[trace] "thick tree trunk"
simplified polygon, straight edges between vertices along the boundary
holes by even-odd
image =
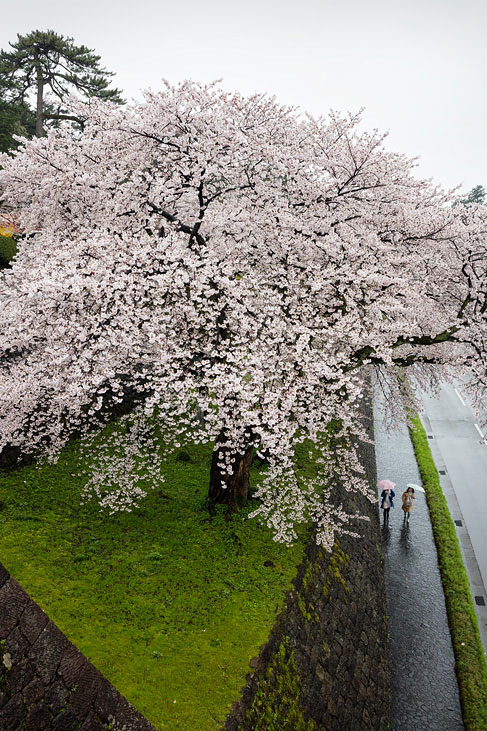
[[[228,454],[228,449],[223,447],[213,453],[210,474],[210,479],[208,496],[210,514],[215,515],[216,504],[227,504],[231,513],[238,505],[246,502],[248,497],[249,487],[250,467],[252,463],[253,453],[253,447],[249,447],[243,455],[236,453],[231,454],[234,459],[233,466],[233,475],[222,474],[218,462],[223,461],[222,457]]]

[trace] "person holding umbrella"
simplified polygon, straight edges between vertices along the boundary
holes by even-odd
[[[413,502],[415,498],[415,488],[423,492],[424,492],[424,489],[416,485],[409,483],[406,490],[402,495],[402,509],[404,512],[404,517],[409,523],[410,514],[413,506]]]
[[[394,488],[396,484],[391,481],[386,479],[385,480],[381,480],[377,482],[378,487],[381,491],[381,501],[380,506],[384,513],[384,525],[389,524],[389,517],[390,507],[394,508],[393,500],[395,496]]]

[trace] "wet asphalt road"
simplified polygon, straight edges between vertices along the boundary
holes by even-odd
[[[487,588],[487,542],[486,538],[487,524],[487,446],[481,443],[481,435],[476,414],[461,383],[459,382],[454,385],[443,383],[438,399],[423,393],[422,398],[431,429],[444,461],[461,509],[475,553],[484,585]]]
[[[456,527],[456,531],[469,580],[484,648],[487,654],[487,465],[487,445],[481,442],[481,433],[485,432],[485,426],[480,427],[478,416],[472,406],[463,381],[459,380],[452,384],[443,382],[438,398],[422,392],[421,396],[425,410],[420,416],[430,439],[429,444],[437,467],[440,472],[440,483]]]
[[[389,618],[391,675],[391,731],[459,731],[463,726],[458,687],[454,670],[454,659],[430,518],[424,494],[417,493],[409,524],[404,523],[401,507],[401,495],[409,481],[421,485],[418,469],[406,425],[398,432],[387,434],[375,407],[375,436],[378,479],[389,479],[396,483],[395,507],[391,510],[389,527],[382,527],[388,613]]]

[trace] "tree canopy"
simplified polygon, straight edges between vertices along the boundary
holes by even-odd
[[[79,120],[66,112],[65,101],[68,95],[75,92],[86,97],[95,97],[120,103],[122,101],[119,89],[109,89],[110,79],[114,74],[100,66],[100,57],[92,50],[84,46],[75,46],[73,38],[60,35],[51,30],[43,31],[36,30],[25,36],[18,34],[16,42],[10,44],[12,51],[0,50],[0,87],[3,99],[17,109],[23,110],[24,116],[31,114],[30,96],[36,94],[35,111],[35,132],[37,136],[43,136],[45,124],[54,124],[62,120]]]
[[[0,89],[0,152],[7,152],[8,150],[16,148],[18,144],[14,138],[14,135],[30,137],[35,133],[35,118],[31,110],[21,105],[5,101],[2,97]]]
[[[479,204],[484,203],[486,194],[484,187],[481,185],[477,185],[470,191],[467,197],[462,200],[462,203],[465,205]]]
[[[262,95],[245,97],[189,82],[147,95],[143,103],[121,108],[95,100],[89,105],[75,104],[69,113],[84,116],[84,133],[75,136],[69,128],[49,131],[46,137],[29,141],[13,158],[2,156],[0,179],[8,203],[16,209],[24,235],[12,270],[0,274],[0,297],[5,311],[0,326],[0,450],[7,444],[56,454],[71,432],[99,426],[106,403],[118,403],[130,392],[137,404],[85,487],[111,510],[130,509],[159,478],[161,465],[149,446],[152,432],[159,430],[174,448],[189,440],[214,440],[213,499],[226,501],[252,447],[267,459],[269,467],[257,494],[261,501],[255,513],[274,527],[277,540],[293,539],[295,522],[311,518],[318,527],[318,541],[329,548],[337,531],[344,530],[349,517],[332,501],[336,480],[369,494],[353,449],[353,436],[361,434],[358,408],[364,392],[364,375],[373,367],[382,375],[402,366],[419,379],[435,378],[432,366],[469,366],[481,387],[485,382],[487,284],[485,207],[453,206],[451,196],[414,177],[413,162],[384,148],[382,135],[360,132],[357,116],[332,114],[327,119],[304,117]],[[323,471],[317,477],[299,478],[294,469],[294,447],[308,436],[321,447]],[[393,396],[409,391],[394,377],[387,382]],[[142,463],[146,470],[144,480],[136,476]]]

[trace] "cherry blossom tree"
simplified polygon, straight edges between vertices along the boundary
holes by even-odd
[[[6,203],[16,211],[24,234],[13,268],[0,276],[0,298],[4,313],[0,331],[0,450],[8,445],[54,457],[73,432],[83,432],[88,445],[115,405],[129,398],[134,408],[119,421],[84,488],[110,510],[129,509],[163,476],[163,454],[149,446],[161,435],[169,450],[193,440],[215,442],[209,482],[209,508],[247,498],[250,462],[255,449],[269,464],[256,495],[260,501],[254,513],[274,528],[276,540],[292,540],[297,521],[312,519],[317,526],[317,540],[329,548],[337,531],[347,531],[348,517],[334,498],[336,481],[371,496],[353,445],[363,434],[358,410],[371,368],[387,375],[400,366],[417,378],[434,378],[433,366],[468,365],[484,383],[486,293],[485,208],[453,206],[454,196],[413,177],[414,161],[385,150],[383,135],[359,131],[359,116],[333,114],[316,120],[258,94],[247,98],[190,82],[145,95],[145,102],[122,108],[106,102],[72,103],[72,113],[85,119],[81,135],[67,129],[51,130],[46,137],[26,142],[13,157],[2,156],[0,180]],[[305,479],[295,471],[294,450],[307,438],[319,449],[322,468],[319,477]],[[390,378],[391,409],[405,384]]]

